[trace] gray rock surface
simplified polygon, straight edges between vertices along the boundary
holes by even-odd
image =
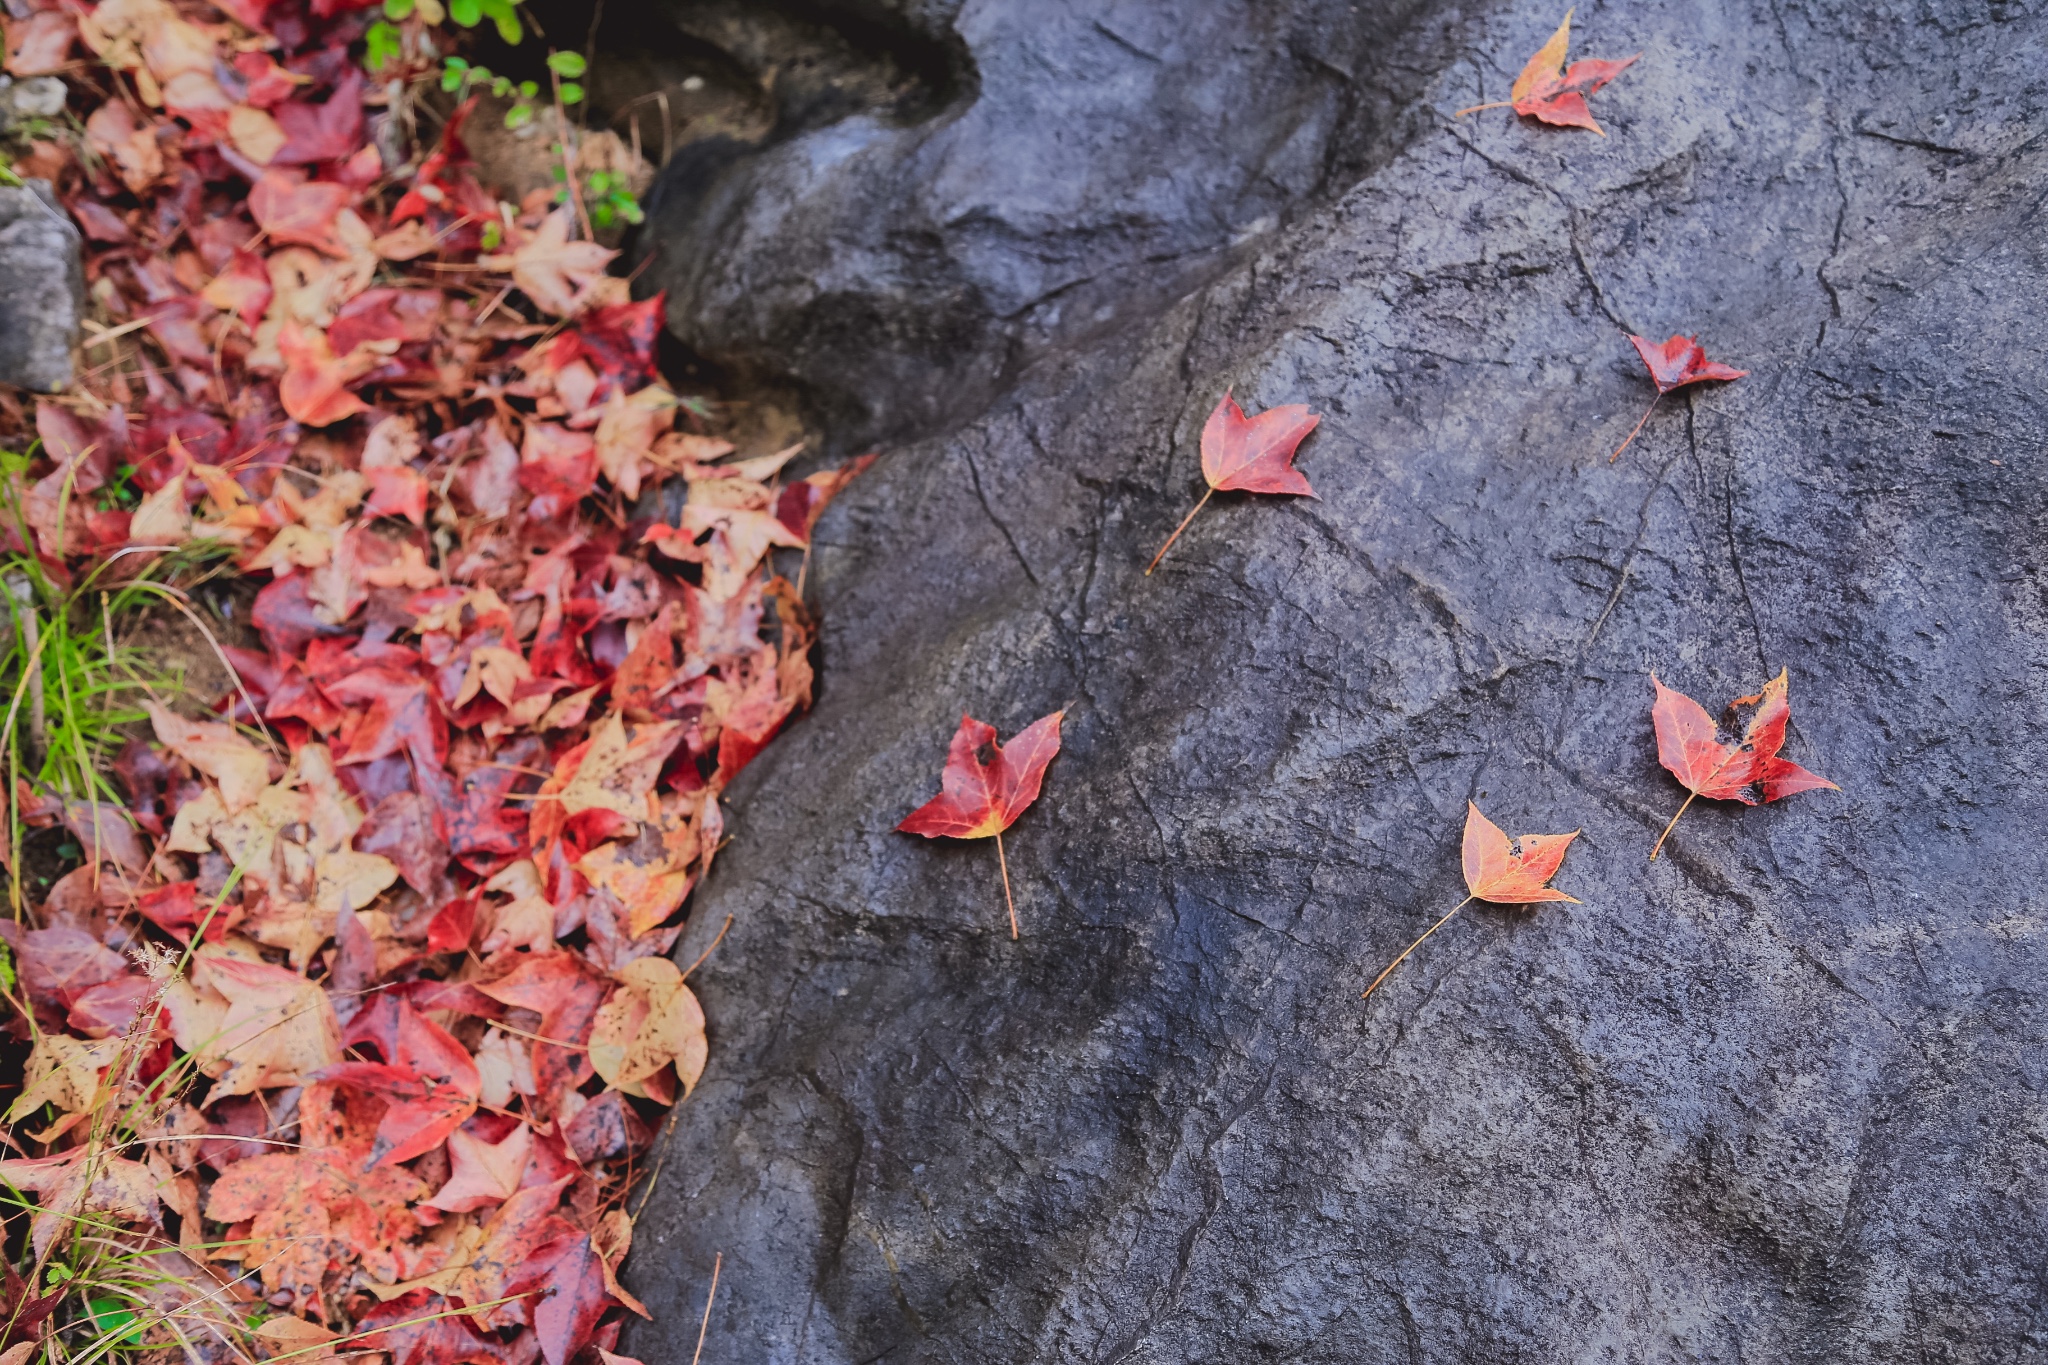
[[[733,796],[735,841],[698,897],[684,961],[733,927],[698,976],[714,1048],[641,1222],[630,1282],[656,1312],[621,1347],[655,1365],[689,1361],[715,1253],[725,1256],[706,1362],[2028,1361],[2048,1358],[2048,872],[2045,402],[2048,24],[2034,5],[1986,3],[1582,7],[1574,54],[1644,58],[1594,102],[1609,138],[1449,110],[1499,96],[1559,15],[1527,0],[1388,23],[1373,5],[968,4],[948,16],[979,72],[968,102],[916,127],[824,126],[735,165],[718,236],[664,238],[664,252],[702,254],[675,313],[700,351],[769,363],[822,391],[866,384],[847,429],[911,431],[825,520],[811,578],[825,618],[820,704],[750,768]],[[1655,763],[1649,671],[1715,706],[1790,667],[1794,757],[1843,786],[1758,809],[1696,803],[1658,863],[1645,855],[1683,793]],[[1005,840],[1026,934],[1008,940],[992,850],[891,832],[930,792],[963,709],[1011,731],[1063,702],[1074,708],[1044,796]],[[1141,568],[1199,492],[1196,435],[1229,386],[1252,407],[1305,401],[1327,415],[1300,458],[1321,499],[1217,498],[1152,579]],[[1364,1005],[1363,984],[1463,892],[1456,844],[1468,796],[1511,831],[1585,829],[1557,881],[1583,904],[1466,911]],[[1693,332],[1751,378],[1667,399],[1619,464],[1606,458],[1651,395],[1622,332]],[[819,321],[825,298],[866,299],[875,339],[863,356]],[[1387,108],[1387,71],[1408,83],[1399,112],[1346,124],[1331,108]],[[1090,300],[1087,327],[1030,323],[1065,296]]]
[[[79,233],[55,204],[46,181],[32,180],[25,186],[0,186],[0,381],[40,392],[56,392],[71,384],[74,352],[85,307]]]

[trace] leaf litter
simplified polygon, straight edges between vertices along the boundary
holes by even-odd
[[[206,1302],[275,1314],[253,1329],[266,1349],[322,1357],[371,1346],[401,1365],[612,1361],[622,1311],[645,1312],[615,1277],[633,1238],[623,1203],[664,1112],[697,1085],[710,1057],[703,1010],[667,954],[724,836],[723,791],[810,698],[813,619],[773,552],[808,550],[821,511],[874,456],[791,480],[783,472],[800,447],[745,459],[658,377],[663,298],[633,298],[614,261],[546,191],[501,204],[464,147],[465,102],[422,148],[396,146],[396,88],[366,81],[353,52],[373,15],[353,0],[103,0],[95,7],[26,0],[7,22],[10,75],[63,72],[84,136],[36,143],[31,160],[84,230],[87,286],[111,322],[77,391],[20,414],[42,438],[8,545],[63,581],[206,546],[261,583],[250,618],[261,649],[222,648],[238,683],[209,713],[159,697],[119,766],[134,808],[74,807],[23,782],[11,813],[26,824],[108,826],[100,851],[23,923],[0,924],[19,974],[14,1031],[33,1046],[10,1123],[50,1116],[0,1173],[36,1207],[30,1239],[40,1258],[81,1218],[138,1255],[176,1255],[176,1297],[150,1319],[148,1340],[190,1339]],[[199,1353],[224,1361],[240,1351],[220,1329]]]

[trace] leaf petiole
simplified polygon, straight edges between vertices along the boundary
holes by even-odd
[[[1412,943],[1391,963],[1380,973],[1362,995],[1361,999],[1367,999],[1390,974],[1432,935],[1476,897],[1470,895],[1442,917]]]
[[[1012,932],[1013,942],[1020,938],[1018,921],[1013,900],[1010,881],[1007,871],[1007,863],[1002,841],[1001,832],[997,831],[995,839],[999,857],[999,863]]]
[[[1196,505],[1176,528],[1148,566],[1145,572],[1146,576],[1150,576],[1167,551],[1206,504],[1216,489],[1211,485]]]
[[[1650,856],[1650,861],[1655,861],[1658,857],[1662,846],[1686,810],[1699,794],[1697,791],[1692,791],[1668,824],[1660,836]]]
[[[1636,425],[1626,438],[1610,457],[1610,465],[1618,459],[1620,455],[1641,431],[1663,395],[1661,391],[1653,399]]]
[[[1494,101],[1467,107],[1454,112],[1453,118],[1461,118],[1467,114],[1497,108],[1512,107],[1512,101]]]

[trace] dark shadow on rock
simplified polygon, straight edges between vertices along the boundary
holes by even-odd
[[[1418,0],[1365,6],[1330,0],[1181,6],[1104,6],[1072,0],[1033,5],[751,3],[671,6],[660,14],[773,94],[772,126],[682,142],[650,195],[643,288],[669,291],[671,327],[699,353],[737,371],[781,377],[809,392],[819,420],[845,445],[933,432],[971,417],[1045,349],[1104,334],[1181,296],[1225,267],[1234,249],[1279,229],[1289,214],[1343,191],[1423,125],[1401,113],[1427,78],[1452,59],[1459,18]]]
[[[734,840],[696,901],[684,961],[734,927],[697,976],[714,1046],[640,1225],[629,1280],[657,1315],[621,1345],[653,1365],[687,1362],[715,1253],[726,1258],[704,1359],[792,1362],[2028,1361],[2047,1343],[2048,871],[2035,851],[2048,816],[2048,568],[2042,384],[2048,21],[2010,5],[1582,9],[1574,52],[1644,58],[1595,101],[1608,138],[1444,110],[1497,97],[1559,17],[1545,6],[1361,12],[1376,42],[1345,48],[1347,5],[1132,4],[899,8],[968,44],[980,93],[910,124],[855,113],[711,173],[658,263],[690,345],[795,377],[857,435],[911,431],[826,517],[811,568],[831,669],[820,704],[751,766],[732,794]],[[1843,786],[1760,809],[1696,804],[1657,864],[1645,855],[1682,793],[1655,764],[1648,671],[1712,704],[1752,689],[1790,666],[1794,757]],[[1069,701],[1068,745],[1007,844],[1025,938],[1008,940],[992,850],[891,832],[928,795],[963,709],[1009,731]],[[1320,499],[1218,498],[1150,580],[1141,568],[1199,492],[1198,430],[1226,386],[1251,408],[1305,401],[1326,415],[1299,458]],[[1363,983],[1461,895],[1456,836],[1468,797],[1510,831],[1585,828],[1558,881],[1584,904],[1467,912],[1362,1006]],[[1667,399],[1620,464],[1606,459],[1650,392],[1623,332],[1695,332],[1750,379]]]

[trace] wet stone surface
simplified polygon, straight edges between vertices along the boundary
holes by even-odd
[[[84,300],[79,234],[68,218],[50,199],[47,181],[32,181],[20,186],[0,185],[0,381],[44,393],[58,392],[70,383]],[[0,92],[0,101],[35,83],[21,81]]]
[[[838,440],[895,440],[824,521],[810,577],[825,619],[821,700],[737,784],[733,843],[698,896],[684,961],[733,927],[698,976],[714,1058],[675,1130],[628,1278],[657,1314],[620,1348],[658,1365],[688,1361],[715,1253],[725,1257],[706,1361],[2021,1361],[2047,1357],[2048,870],[2039,854],[2048,748],[2044,442],[2048,21],[2018,4],[1598,7],[1579,11],[1574,55],[1644,58],[1593,102],[1609,138],[1449,110],[1497,97],[1559,18],[1543,6],[969,4],[867,7],[963,48],[972,76],[942,113],[908,121],[858,115],[771,140],[671,195],[662,262],[683,340],[710,358],[775,370],[841,419]],[[1656,864],[1646,854],[1684,793],[1655,763],[1649,671],[1714,707],[1790,668],[1794,758],[1843,786],[1760,809],[1696,803]],[[929,794],[962,710],[1011,730],[1069,702],[1068,738],[1039,802],[1006,838],[1025,938],[1007,938],[993,850],[891,832]],[[1226,386],[1252,408],[1304,401],[1327,415],[1299,458],[1320,499],[1217,498],[1149,580],[1142,566],[1197,496],[1200,424]],[[1456,844],[1468,797],[1510,832],[1584,829],[1557,882],[1583,904],[1467,910],[1362,1006],[1363,984],[1462,894]],[[1692,332],[1752,377],[1667,398],[1619,464],[1606,459],[1652,393],[1624,333]]]

